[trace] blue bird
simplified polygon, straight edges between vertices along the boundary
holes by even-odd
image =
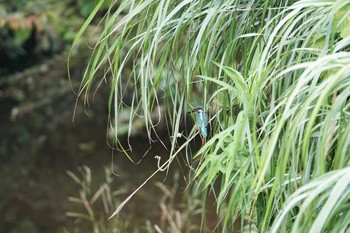
[[[200,129],[201,135],[203,136],[204,140],[208,135],[207,127],[208,123],[208,116],[206,112],[205,112],[203,107],[200,106],[195,108],[191,111],[196,113],[196,122]]]

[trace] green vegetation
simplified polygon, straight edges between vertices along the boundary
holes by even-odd
[[[217,198],[217,211],[224,212],[221,232],[232,232],[233,224],[238,220],[245,229],[255,229],[259,232],[345,232],[350,226],[349,209],[350,187],[349,182],[350,122],[350,30],[350,2],[345,0],[257,1],[156,0],[132,1],[121,1],[118,9],[110,8],[101,23],[102,32],[84,76],[79,94],[88,93],[98,70],[103,70],[106,74],[101,81],[106,79],[111,87],[109,107],[111,124],[115,123],[115,143],[121,146],[118,140],[118,116],[126,109],[130,110],[129,133],[133,123],[142,118],[150,138],[157,124],[151,116],[160,106],[165,105],[168,131],[172,142],[168,161],[160,168],[165,169],[177,155],[179,127],[188,109],[199,104],[206,106],[211,116],[211,137],[194,158],[205,157],[195,172],[198,191],[212,192],[214,184],[219,183]],[[180,148],[187,146],[197,129],[194,124],[192,131],[183,133],[189,139]],[[88,25],[88,20],[78,35],[76,42]],[[90,21],[97,9],[90,16]]]
[[[154,206],[154,209],[159,209],[159,219],[150,219],[145,222],[141,222],[137,220],[137,213],[131,212],[118,218],[114,218],[108,221],[108,216],[121,198],[120,196],[124,194],[128,191],[127,184],[121,187],[114,191],[110,189],[113,181],[113,175],[108,167],[104,169],[105,173],[104,182],[100,184],[98,188],[94,188],[93,182],[94,178],[89,167],[83,166],[78,169],[80,174],[75,174],[67,170],[67,174],[79,187],[78,195],[69,197],[69,201],[76,207],[65,215],[75,220],[76,225],[70,229],[66,227],[61,230],[62,233],[75,232],[90,232],[99,233],[122,232],[154,232],[155,229],[161,229],[165,232],[199,232],[201,215],[203,207],[201,202],[197,195],[192,192],[188,192],[180,199],[176,195],[179,191],[179,173],[175,173],[173,177],[173,185],[169,186],[160,182],[155,183],[155,186],[161,194],[159,197],[159,206]],[[153,202],[152,197],[148,197],[149,202]],[[148,210],[149,214],[153,210]],[[153,222],[159,222],[158,224]]]
[[[0,1],[0,51],[4,54],[0,61],[11,63],[6,59],[15,60],[33,54],[42,56],[47,53],[52,52],[58,52],[67,47],[70,47],[73,40],[76,36],[77,29],[82,25],[85,19],[91,12],[98,1],[96,0],[80,0],[76,1],[66,0],[62,1],[46,0],[45,1],[39,0],[25,1],[27,0],[17,0],[13,1]],[[106,0],[104,7],[111,2]]]

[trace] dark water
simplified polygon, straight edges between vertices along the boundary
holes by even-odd
[[[65,71],[65,57],[58,57],[18,78],[21,82],[17,85],[2,82],[0,100],[0,175],[1,179],[0,200],[0,232],[63,232],[63,228],[71,232],[93,232],[92,223],[86,220],[75,222],[73,218],[66,217],[66,212],[86,212],[82,206],[68,201],[69,196],[79,196],[80,187],[66,174],[67,170],[79,175],[79,168],[86,166],[90,168],[92,173],[91,190],[96,191],[105,180],[105,168],[110,168],[112,163],[118,176],[112,176],[113,180],[111,187],[112,191],[119,191],[118,197],[121,201],[134,190],[151,174],[157,169],[157,163],[153,156],[158,155],[166,158],[169,152],[159,143],[152,144],[152,148],[140,164],[132,164],[123,153],[110,149],[106,142],[106,131],[108,88],[104,87],[96,94],[90,108],[84,108],[82,103],[78,103],[74,124],[72,119],[76,95],[72,93]],[[189,206],[181,207],[182,202],[186,203],[183,197],[187,185],[185,179],[189,171],[179,159],[180,163],[175,161],[169,173],[160,173],[135,195],[122,211],[118,218],[123,220],[116,223],[120,232],[126,229],[139,229],[142,233],[147,221],[154,231],[154,224],[165,226],[169,224],[159,203],[177,204],[184,210]],[[149,142],[145,136],[140,136],[130,139],[134,149],[130,154],[137,162],[150,147]],[[104,213],[102,202],[100,201],[94,205],[96,218],[111,224],[106,219],[109,215]],[[167,202],[165,191],[160,188],[163,184],[175,193],[172,202]],[[197,219],[193,219],[193,223],[200,223],[201,216],[197,214]],[[167,135],[164,131],[162,138],[166,141]],[[174,181],[174,174],[178,174],[178,179]],[[187,232],[198,232],[195,230]]]

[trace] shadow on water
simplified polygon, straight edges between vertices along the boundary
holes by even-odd
[[[84,109],[82,104],[78,105],[76,121],[72,124],[72,117],[75,99],[66,76],[65,55],[59,55],[35,68],[24,71],[20,77],[14,76],[19,82],[15,85],[1,77],[0,82],[1,93],[0,98],[0,175],[1,179],[0,200],[0,232],[61,232],[63,227],[74,229],[85,225],[74,223],[64,212],[75,210],[76,206],[67,201],[68,196],[77,196],[79,188],[66,173],[67,169],[76,174],[78,167],[85,165],[91,168],[94,187],[98,187],[104,176],[104,168],[111,166],[112,160],[119,177],[115,175],[112,190],[122,189],[127,191],[120,196],[124,198],[137,187],[158,168],[154,155],[167,156],[169,152],[159,143],[155,143],[143,161],[137,165],[130,162],[121,152],[115,151],[112,158],[112,151],[106,144],[106,125],[107,113],[106,104],[108,90],[100,90],[95,97],[91,109]],[[130,220],[133,227],[143,224],[148,220],[159,225],[162,213],[158,203],[162,196],[162,192],[159,186],[154,185],[157,180],[168,186],[174,185],[172,176],[175,171],[179,171],[180,177],[178,183],[179,187],[176,194],[180,200],[186,185],[184,178],[189,171],[185,166],[175,162],[166,179],[166,173],[160,173],[145,186],[125,207],[120,215],[124,218]],[[149,148],[148,140],[144,137],[139,136],[132,139],[133,149],[132,155],[137,161]]]

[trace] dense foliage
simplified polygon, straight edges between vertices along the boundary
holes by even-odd
[[[183,135],[179,131],[179,125],[188,108],[200,104],[206,106],[212,116],[211,125],[212,136],[195,157],[205,156],[196,173],[199,185],[198,189],[210,192],[214,183],[220,182],[217,204],[218,212],[223,214],[222,231],[227,232],[238,219],[251,230],[279,232],[342,232],[349,228],[350,173],[349,169],[350,135],[350,50],[350,2],[345,0],[256,1],[158,0],[122,1],[117,9],[108,11],[102,23],[103,30],[83,79],[80,94],[88,92],[98,69],[104,69],[112,89],[110,99],[111,122],[117,129],[118,115],[130,107],[130,131],[135,120],[143,118],[149,137],[157,124],[152,117],[159,105],[166,105],[169,133],[172,143],[168,163],[172,161],[177,153],[176,148],[177,138]],[[87,23],[78,35],[77,41],[86,27]],[[132,100],[126,104],[125,96]],[[114,137],[118,141],[118,128]],[[195,125],[190,134],[196,133]],[[121,77],[128,73],[127,79]]]
[[[23,68],[24,63],[30,63],[46,55],[59,52],[70,46],[79,28],[95,6],[98,0],[81,0],[77,1],[67,0],[62,1],[46,0],[34,0],[30,1],[22,0],[8,0],[4,1],[0,1],[0,68],[5,68],[3,73],[0,69],[0,74],[15,70],[17,71]],[[104,6],[108,5],[111,1],[106,1]]]

